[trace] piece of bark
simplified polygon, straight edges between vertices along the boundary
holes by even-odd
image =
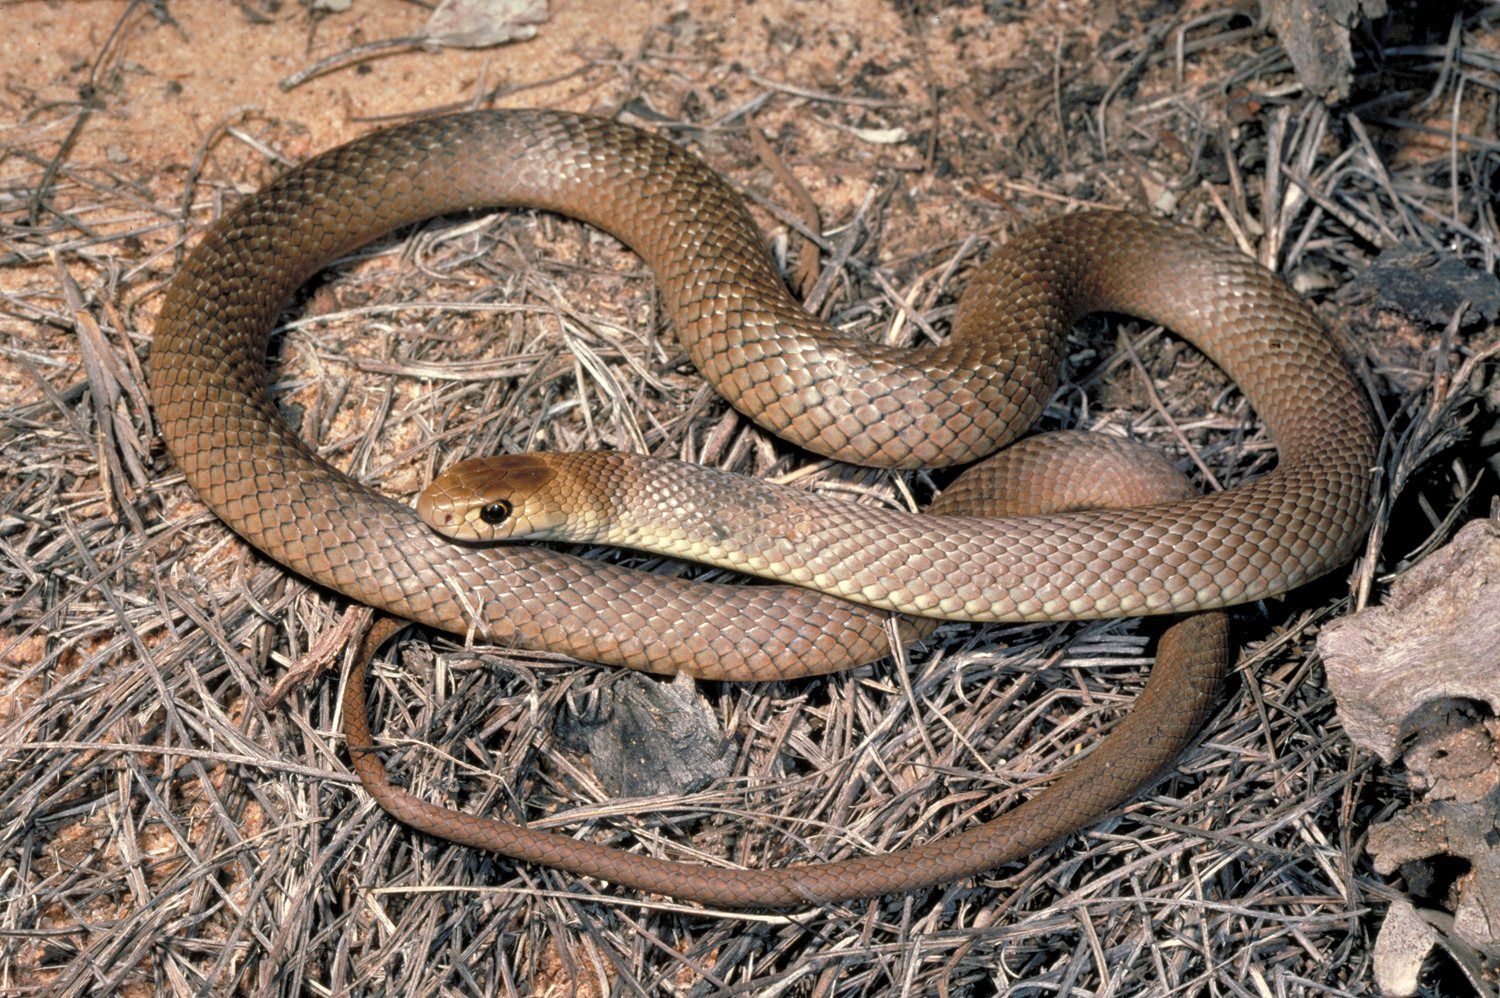
[[[1381,993],[1388,998],[1406,998],[1421,992],[1420,972],[1422,964],[1434,946],[1442,946],[1478,996],[1495,996],[1495,974],[1486,967],[1482,956],[1454,936],[1452,919],[1443,913],[1430,910],[1420,911],[1408,901],[1398,898],[1393,902],[1377,936],[1373,956],[1375,982]]]
[[[1343,327],[1356,331],[1383,376],[1402,392],[1419,392],[1429,385],[1441,351],[1450,350],[1483,350],[1500,318],[1500,278],[1453,255],[1423,246],[1399,244],[1385,248],[1370,265],[1336,292],[1334,297]]]
[[[570,718],[562,736],[588,751],[592,768],[601,785],[614,797],[644,797],[691,793],[730,773],[730,751],[718,721],[691,677],[681,673],[670,682],[631,672],[605,687],[588,710]]]
[[[539,25],[549,20],[548,0],[444,0],[430,17],[425,28],[425,37],[442,45],[470,48],[481,48],[536,37]]]
[[[1463,527],[1449,544],[1400,576],[1383,606],[1367,609],[1328,626],[1317,640],[1340,717],[1351,740],[1391,763],[1398,757],[1403,740],[1414,733],[1418,712],[1437,700],[1467,700],[1485,704],[1492,715],[1500,714],[1500,521],[1479,519]]]
[[[1500,709],[1500,520],[1478,520],[1463,527],[1449,544],[1402,574],[1394,583],[1384,606],[1367,609],[1327,627],[1317,641],[1340,717],[1351,740],[1391,763],[1402,755],[1413,785],[1427,797],[1371,828],[1366,845],[1378,873],[1400,875],[1411,898],[1432,931],[1432,938],[1460,960],[1500,960]],[[1408,911],[1394,905],[1380,936],[1390,938],[1382,988],[1388,994],[1410,994],[1417,971],[1410,965],[1423,933],[1412,930]]]
[[[1377,986],[1386,998],[1407,998],[1418,993],[1421,969],[1432,949],[1439,941],[1438,934],[1409,901],[1398,898],[1392,904],[1377,936],[1373,953],[1374,975]]]
[[[1350,31],[1363,17],[1372,20],[1386,16],[1386,0],[1261,0],[1262,15],[1269,23],[1288,55],[1298,78],[1310,92],[1326,103],[1337,103],[1349,97],[1352,80],[1353,58]]]
[[[1410,891],[1421,896],[1423,902],[1453,914],[1452,934],[1491,960],[1500,960],[1500,829],[1500,790],[1476,804],[1429,801],[1405,809],[1388,821],[1372,826],[1367,845],[1378,872],[1389,875],[1400,871]],[[1452,862],[1455,857],[1468,866]]]
[[[1500,280],[1494,274],[1446,252],[1419,245],[1401,244],[1384,248],[1376,259],[1334,295],[1340,307],[1368,305],[1373,311],[1394,312],[1422,327],[1423,332],[1446,327],[1461,312],[1461,331],[1488,330],[1500,317]]]

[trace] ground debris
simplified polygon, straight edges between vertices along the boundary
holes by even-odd
[[[538,26],[548,19],[548,0],[444,0],[431,15],[425,28],[426,36],[439,44],[476,48],[481,48],[536,37]]]
[[[1436,702],[1456,700],[1483,703],[1491,714],[1500,714],[1500,617],[1494,610],[1500,606],[1500,522],[1480,519],[1463,527],[1451,543],[1404,573],[1393,585],[1383,606],[1370,608],[1327,625],[1317,641],[1346,733],[1358,745],[1379,755],[1387,763],[1395,761],[1408,740],[1422,733],[1416,728],[1425,708]]]
[[[1351,41],[1351,29],[1356,28],[1362,20],[1382,18],[1387,14],[1386,0],[1261,0],[1261,7],[1292,63],[1298,77],[1311,93],[1329,103],[1341,101],[1350,96],[1355,64]]]
[[[943,888],[785,917],[692,909],[413,836],[374,807],[347,766],[334,679],[298,684],[275,711],[256,706],[294,666],[333,644],[349,604],[256,555],[189,492],[137,401],[162,290],[202,229],[293,163],[392,121],[466,107],[546,106],[635,120],[697,151],[747,197],[778,263],[807,265],[817,312],[842,328],[897,346],[944,336],[968,276],[992,245],[1039,218],[1096,205],[1167,213],[1275,267],[1336,318],[1328,293],[1362,274],[1383,247],[1409,243],[1494,271],[1494,95],[1500,91],[1500,28],[1493,5],[1409,5],[1401,33],[1358,38],[1354,98],[1332,107],[1310,96],[1248,5],[953,1],[900,4],[723,0],[557,5],[535,39],[492,50],[431,45],[423,33],[430,5],[358,2],[339,14],[278,0],[234,4],[11,4],[0,53],[9,74],[0,140],[0,904],[0,987],[52,994],[949,994],[1370,994],[1375,921],[1395,894],[1358,847],[1371,822],[1390,817],[1379,768],[1340,736],[1311,635],[1350,602],[1349,572],[1236,615],[1246,653],[1223,707],[1168,775],[1112,818],[1010,867]],[[1120,718],[1150,667],[1149,628],[1099,622],[1073,625],[948,626],[900,659],[801,683],[700,686],[732,750],[732,776],[644,815],[632,801],[613,807],[588,761],[558,736],[557,719],[619,676],[563,657],[413,640],[369,682],[393,770],[424,799],[667,858],[756,867],[883,852],[968,828],[1023,800]],[[882,474],[811,460],[748,424],[705,388],[678,345],[641,260],[598,230],[542,213],[512,211],[433,218],[354,253],[316,278],[287,312],[270,374],[283,409],[328,460],[404,502],[453,459],[505,450],[626,447],[902,505],[932,494],[942,476]],[[1080,324],[1042,428],[1097,428],[1159,447],[1206,482],[1238,483],[1270,466],[1274,448],[1252,408],[1209,361],[1155,326],[1110,318]],[[1350,336],[1396,439],[1419,417],[1427,428],[1382,464],[1436,549],[1489,498],[1473,404],[1438,390],[1482,336],[1401,316],[1418,379],[1401,380],[1367,336]],[[1414,547],[1383,511],[1363,561],[1375,587]],[[589,554],[665,573],[696,571],[630,553]],[[1423,901],[1422,917],[1454,943],[1441,910]],[[1432,959],[1420,985],[1449,993]]]
[[[1402,756],[1413,783],[1427,797],[1370,828],[1367,847],[1380,874],[1400,873],[1413,900],[1452,914],[1450,931],[1462,945],[1484,955],[1500,968],[1500,717],[1500,521],[1489,519],[1470,522],[1445,546],[1399,576],[1383,604],[1326,626],[1317,642],[1347,735],[1389,763]],[[1393,983],[1405,979],[1393,957],[1390,992],[1407,994]],[[1395,908],[1393,934],[1410,939]],[[1446,944],[1446,933],[1433,931],[1430,942]]]
[[[695,792],[730,774],[731,756],[723,731],[692,677],[682,674],[669,681],[631,673],[597,690],[586,705],[561,719],[559,734],[570,743],[588,751],[592,768],[601,785],[614,797],[647,797]]]
[[[1368,305],[1375,309],[1398,312],[1413,322],[1439,329],[1449,323],[1455,315],[1461,315],[1461,330],[1471,330],[1500,321],[1500,278],[1453,255],[1426,247],[1404,244],[1386,249],[1361,273],[1342,288],[1335,297],[1343,305]]]

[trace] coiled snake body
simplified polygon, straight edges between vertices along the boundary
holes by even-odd
[[[410,509],[357,484],[312,455],[280,417],[266,390],[265,351],[270,328],[294,290],[328,262],[388,230],[441,213],[502,204],[556,210],[607,229],[640,253],[658,279],[664,306],[695,363],[734,406],[785,438],[820,453],[862,463],[901,467],[969,462],[1006,443],[1035,418],[1056,380],[1062,333],[1083,313],[1107,308],[1166,324],[1203,350],[1238,383],[1276,438],[1280,462],[1270,474],[1219,494],[1140,507],[917,524],[872,537],[861,513],[841,525],[820,517],[808,536],[822,559],[814,574],[833,594],[876,606],[964,619],[1041,620],[1176,613],[1238,603],[1287,590],[1348,560],[1365,527],[1376,436],[1364,397],[1307,305],[1255,264],[1191,231],[1130,214],[1090,213],[1050,221],[1012,240],[969,280],[950,338],[941,348],[907,351],[848,341],[804,313],[786,292],[740,199],[699,161],[672,143],[617,123],[559,112],[479,112],[426,120],[373,134],[308,161],[239,206],[210,231],[172,282],[157,323],[149,373],[153,404],[163,438],[191,485],[225,522],[267,554],[310,579],[408,620],[589,660],[714,678],[769,679],[826,672],[882,656],[889,650],[883,615],[804,588],[706,586],[524,547],[459,546],[430,530]],[[637,856],[607,861],[608,850],[562,836],[479,844],[595,876],[712,903],[764,906],[865,896],[981,872],[1006,858],[987,825],[905,855],[763,872],[685,866]],[[1122,722],[1116,749],[1155,770],[1163,748]],[[1201,693],[1162,685],[1152,710],[1202,717]],[[379,762],[362,750],[354,757],[368,783]]]

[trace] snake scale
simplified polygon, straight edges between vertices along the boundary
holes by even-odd
[[[946,343],[908,351],[849,339],[808,316],[787,293],[740,198],[698,159],[668,140],[609,120],[549,111],[492,111],[426,119],[372,134],[306,161],[236,207],[208,232],[171,283],[156,324],[148,379],[161,436],[190,484],[223,521],[276,561],[351,598],[439,629],[661,673],[757,680],[826,673],[887,654],[886,615],[850,603],[959,619],[1050,620],[1185,613],[1276,595],[1349,560],[1367,522],[1377,429],[1365,397],[1309,306],[1257,264],[1193,231],[1130,213],[1088,212],[1046,221],[1011,240],[971,276]],[[863,511],[838,524],[819,503],[802,539],[822,559],[814,570],[788,569],[836,595],[793,586],[708,586],[523,546],[467,547],[436,534],[407,507],[356,483],[312,454],[282,419],[267,389],[266,346],[274,322],[298,287],[329,262],[389,230],[438,214],[497,205],[558,211],[606,229],[639,252],[656,277],[664,308],[694,363],[732,405],[785,439],[828,457],[898,468],[969,463],[1001,447],[1031,424],[1057,381],[1063,333],[1082,314],[1107,309],[1163,323],[1200,348],[1240,386],[1277,441],[1278,465],[1268,474],[1215,495],[1157,501],[1129,510],[1081,509],[987,519],[955,515],[872,527]],[[1184,618],[1163,636],[1158,666],[1137,707],[1089,756],[1045,792],[1078,805],[1049,815],[1034,807],[1018,839],[1016,813],[901,853],[762,871],[670,863],[523,828],[504,842],[476,830],[502,824],[428,806],[390,784],[373,753],[362,701],[363,660],[346,687],[346,729],[357,770],[383,804],[417,827],[576,872],[715,905],[772,906],[847,899],[923,886],[986,870],[1103,812],[1168,760],[1200,724],[1220,667],[1190,664],[1225,654],[1219,614]],[[1178,643],[1194,650],[1167,669]]]

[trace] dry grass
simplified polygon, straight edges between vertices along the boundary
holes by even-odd
[[[75,162],[57,136],[89,125],[86,106],[51,106],[0,134],[0,258],[12,269],[0,310],[0,651],[0,990],[7,994],[172,993],[1211,994],[1367,993],[1372,932],[1389,891],[1361,855],[1361,831],[1402,799],[1403,786],[1342,740],[1311,644],[1320,623],[1379,593],[1390,572],[1486,507],[1495,490],[1478,454],[1459,445],[1474,386],[1438,376],[1478,348],[1462,331],[1424,331],[1412,365],[1343,311],[1327,310],[1394,426],[1386,469],[1407,491],[1386,503],[1372,555],[1353,571],[1236,616],[1241,655],[1230,696],[1177,770],[1110,820],[979,882],[788,917],[699,912],[425,840],[394,825],[357,789],[339,745],[333,678],[307,683],[271,711],[260,700],[350,609],[246,548],[197,503],[155,441],[143,390],[151,317],[184,243],[237,195],[211,185],[160,191],[106,162]],[[664,21],[658,48],[621,60],[579,58],[576,94],[596,110],[663,128],[697,149],[753,198],[779,249],[799,247],[797,199],[756,156],[745,128],[753,122],[825,209],[813,297],[832,321],[907,342],[943,329],[967,269],[991,240],[1035,217],[1077,203],[1145,205],[1235,240],[1320,301],[1398,239],[1442,249],[1495,269],[1496,10],[1369,44],[1361,101],[1333,116],[1300,93],[1280,52],[1234,14],[1144,23],[1126,2],[1108,40],[1061,23],[1005,69],[941,88],[924,61],[934,22],[911,18],[911,63],[892,79],[852,66],[837,93],[749,65],[715,65],[713,37]],[[798,683],[704,689],[734,744],[733,775],[705,792],[661,802],[608,801],[582,758],[553,732],[614,674],[586,664],[423,637],[374,682],[394,770],[423,796],[669,857],[779,863],[924,841],[1019,800],[1127,709],[1148,668],[1147,639],[1131,622],[1049,627],[943,626],[937,640],[854,674]],[[381,243],[331,271],[287,316],[278,379],[287,414],[332,462],[406,496],[455,458],[510,448],[629,447],[764,475],[805,468],[810,460],[746,424],[703,388],[659,314],[640,262],[602,234],[557,218],[506,213],[435,221]],[[1154,330],[1094,320],[1075,332],[1067,383],[1046,411],[1046,425],[1111,428],[1156,443],[1204,479],[1233,484],[1271,461],[1270,444],[1240,395],[1195,354]],[[899,502],[930,483],[821,463],[798,476],[809,487],[857,486]]]

